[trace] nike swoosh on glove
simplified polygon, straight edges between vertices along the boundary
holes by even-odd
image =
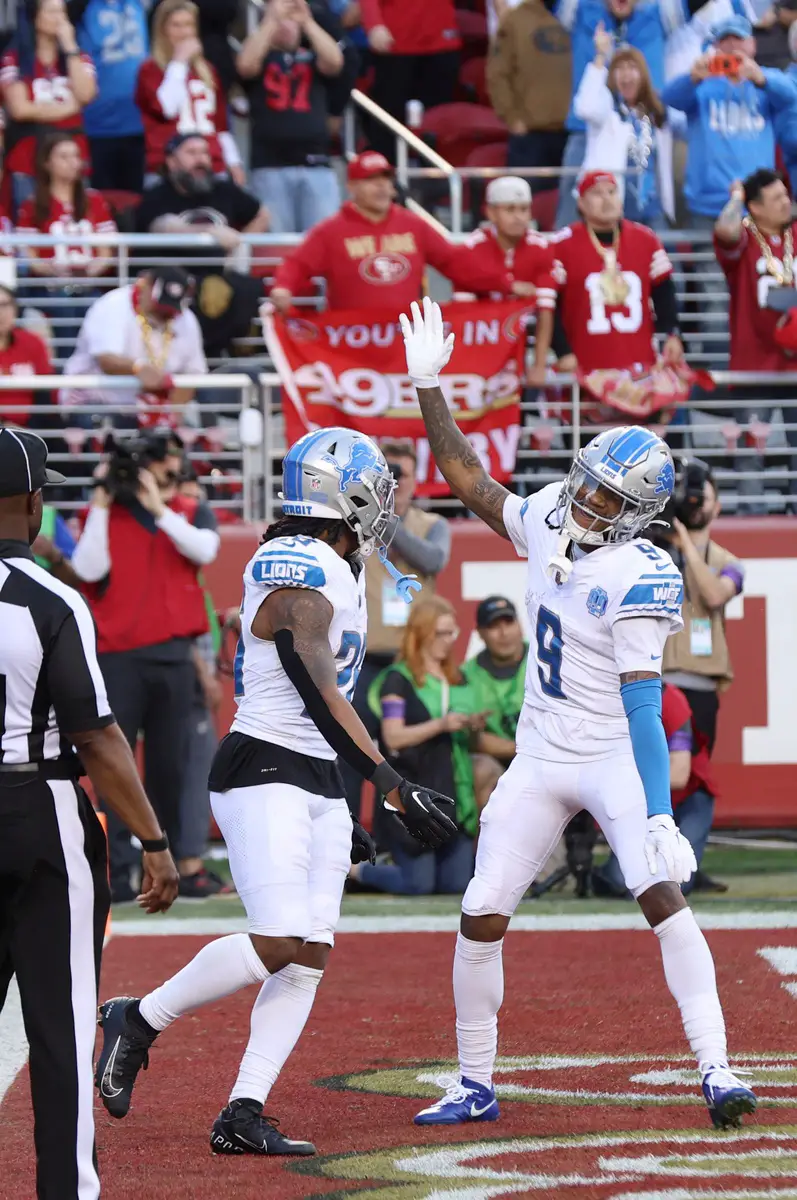
[[[650,874],[654,875],[659,871],[658,860],[659,856],[663,860],[669,879],[677,883],[686,883],[697,869],[697,864],[694,852],[690,843],[680,832],[675,824],[673,817],[664,815],[656,815],[648,818],[645,842],[645,853]]]
[[[373,839],[356,818],[352,815],[353,828],[352,833],[351,862],[355,864],[368,861],[373,865],[376,861],[376,848]]]
[[[404,780],[398,789],[404,811],[396,814],[410,834],[417,840],[433,849],[438,848],[457,835],[458,829],[455,818],[455,803],[453,799],[435,791]]]
[[[443,318],[440,306],[425,296],[423,302],[423,316],[417,302],[413,301],[411,305],[412,323],[404,313],[399,318],[404,341],[408,373],[412,383],[417,388],[427,389],[439,386],[438,373],[447,365],[454,348],[454,333],[445,336]]]

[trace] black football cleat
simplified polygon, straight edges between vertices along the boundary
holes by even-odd
[[[118,1119],[125,1117],[129,1110],[134,1086],[139,1071],[148,1067],[148,1051],[157,1036],[155,1031],[147,1032],[140,1021],[131,1019],[129,1009],[139,1001],[132,997],[116,997],[100,1005],[98,1012],[98,1023],[103,1033],[103,1043],[95,1071],[95,1084],[105,1107],[111,1116]]]
[[[316,1154],[316,1147],[310,1142],[292,1140],[284,1136],[277,1127],[279,1123],[276,1119],[262,1116],[262,1104],[250,1099],[235,1099],[218,1115],[211,1132],[210,1143],[213,1154],[242,1154],[307,1156]]]

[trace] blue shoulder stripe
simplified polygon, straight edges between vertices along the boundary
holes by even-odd
[[[645,606],[660,609],[664,608],[680,610],[683,600],[683,583],[679,577],[670,581],[659,580],[657,584],[640,582],[631,587],[621,602],[620,608]]]

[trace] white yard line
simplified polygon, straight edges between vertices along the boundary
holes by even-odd
[[[28,1053],[28,1043],[25,1033],[17,984],[14,978],[9,987],[6,1001],[0,1016],[0,1102],[27,1061]]]
[[[516,932],[603,932],[647,929],[647,925],[639,910],[613,914],[586,914],[535,916],[522,914],[514,917],[510,929]],[[154,917],[150,919],[114,920],[113,937],[192,936],[211,936],[246,931],[246,918],[185,918]],[[393,933],[456,932],[459,926],[458,913],[432,916],[404,916],[342,917],[338,927],[339,934],[368,933]],[[770,912],[696,913],[697,923],[705,930],[764,930],[797,928],[797,909]]]

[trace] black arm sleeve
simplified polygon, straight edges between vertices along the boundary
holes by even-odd
[[[655,311],[657,332],[670,335],[679,331],[679,317],[675,284],[672,276],[668,276],[651,289],[651,297]]]
[[[552,348],[558,359],[572,353],[572,351],[566,334],[561,316],[561,308],[558,302],[555,313],[554,329],[552,337]]]
[[[322,735],[342,760],[365,779],[372,780],[378,771],[383,775],[386,767],[395,777],[395,781],[391,781],[389,791],[403,781],[400,776],[384,763],[376,763],[360,749],[348,733],[335,719],[300,656],[295,649],[293,634],[290,630],[282,629],[274,634],[274,643],[282,666],[305,704],[308,713]]]

